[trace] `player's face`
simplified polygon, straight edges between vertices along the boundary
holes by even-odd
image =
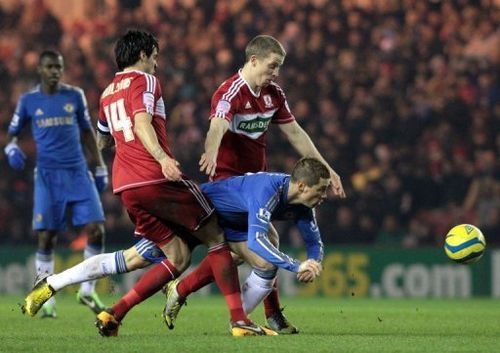
[[[38,67],[38,72],[44,85],[52,86],[56,86],[59,82],[63,74],[64,66],[63,59],[61,56],[55,57],[46,56],[42,58],[42,59]]]
[[[255,80],[256,86],[260,87],[264,87],[270,84],[271,82],[276,80],[279,74],[279,70],[282,65],[284,61],[284,57],[276,53],[272,53],[263,59],[255,58],[255,64],[254,68],[255,76]]]
[[[313,208],[319,205],[326,199],[327,195],[327,191],[329,187],[330,183],[330,179],[326,179],[320,178],[319,183],[310,187],[304,184],[300,198],[301,196],[301,203],[309,208]]]
[[[147,73],[151,74],[155,74],[157,66],[158,52],[156,46],[153,50],[152,54],[148,57],[144,57],[144,71]]]

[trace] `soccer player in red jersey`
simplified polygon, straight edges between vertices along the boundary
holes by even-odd
[[[144,31],[132,30],[119,39],[115,47],[115,59],[120,70],[101,96],[98,126],[98,143],[101,148],[114,145],[116,149],[112,177],[113,190],[121,199],[135,225],[135,233],[152,241],[161,248],[167,258],[147,272],[138,282],[109,312],[103,311],[98,315],[96,324],[103,335],[116,335],[119,323],[130,309],[156,292],[168,281],[177,277],[188,267],[190,260],[190,251],[183,234],[193,235],[209,247],[207,260],[230,310],[231,318],[231,331],[233,335],[265,335],[267,331],[251,322],[243,311],[237,270],[216,219],[212,205],[203,195],[197,185],[183,175],[177,162],[171,152],[167,141],[165,108],[159,81],[154,75],[156,69],[159,46],[153,35]]]
[[[205,172],[213,181],[246,173],[263,171],[267,170],[266,153],[266,135],[270,123],[277,124],[295,149],[303,157],[307,156],[317,158],[326,165],[330,172],[332,189],[335,196],[345,198],[345,193],[339,176],[329,165],[321,155],[306,132],[299,125],[291,112],[282,89],[275,81],[284,62],[286,53],[280,42],[271,36],[259,35],[252,39],[246,47],[246,61],[242,69],[222,83],[212,96],[210,116],[210,124],[205,143],[205,150],[199,162],[201,171]],[[276,285],[274,289],[264,302],[266,318],[270,327],[279,333],[297,333],[298,331],[284,316],[281,311]],[[279,238],[275,228],[271,226],[270,237],[277,247]]]

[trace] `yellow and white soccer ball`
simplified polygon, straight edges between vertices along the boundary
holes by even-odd
[[[469,264],[477,262],[482,256],[485,250],[486,244],[485,237],[479,229],[473,225],[467,224],[460,224],[451,229],[446,236],[444,248],[447,256],[452,260],[458,263],[465,264]]]

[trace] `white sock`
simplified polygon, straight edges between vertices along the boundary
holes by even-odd
[[[52,251],[45,252],[37,251],[35,258],[35,263],[37,276],[45,274],[52,274],[54,271],[54,252]],[[55,305],[55,297],[51,297],[45,304],[50,305]]]
[[[117,251],[119,252],[101,254],[93,256],[78,264],[60,273],[47,277],[47,283],[56,291],[58,291],[66,286],[100,278],[110,275],[118,273],[117,268],[117,262],[114,256],[123,258],[123,251]]]
[[[53,251],[45,252],[37,251],[35,260],[36,270],[37,275],[48,274],[52,274],[54,270],[54,264]]]
[[[277,270],[265,271],[261,271],[254,269],[249,275],[246,280],[242,287],[242,298],[243,308],[247,314],[250,314],[255,308],[271,291],[273,286],[273,282],[276,277]]]
[[[80,290],[80,294],[83,295],[90,295],[95,290],[96,280],[90,280],[92,281],[88,281],[81,283]],[[102,246],[98,247],[91,246],[87,244],[87,245],[84,250],[84,259],[86,260],[99,254],[101,254],[103,249]]]

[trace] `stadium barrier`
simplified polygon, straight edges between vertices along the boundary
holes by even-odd
[[[331,247],[325,252],[323,273],[314,283],[305,285],[298,283],[292,273],[285,271],[279,271],[279,279],[280,290],[283,295],[307,297],[318,296],[341,297],[434,298],[466,298],[474,296],[500,297],[500,249],[489,248],[480,261],[472,265],[458,265],[449,260],[441,249],[394,249],[370,247]],[[31,288],[34,278],[34,248],[2,247],[0,251],[0,294],[23,294]],[[142,273],[141,271],[99,280],[98,291],[102,293],[123,293],[131,287]],[[65,249],[58,252],[56,256],[56,273],[81,261],[83,256]],[[201,248],[194,253],[192,264],[197,264],[203,255]],[[203,289],[199,295],[208,295],[218,291],[212,286]],[[249,271],[248,267],[242,266],[239,273],[243,279]],[[68,293],[75,293],[78,286],[72,286],[63,290]],[[304,258],[305,254],[299,254],[295,252],[297,256]],[[292,249],[284,249],[288,252],[295,253]]]

